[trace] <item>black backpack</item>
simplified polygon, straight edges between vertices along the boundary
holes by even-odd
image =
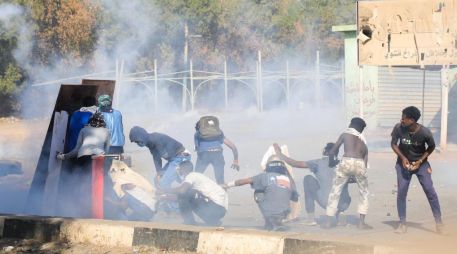
[[[198,133],[200,138],[204,140],[209,140],[217,138],[223,135],[223,133],[219,126],[219,121],[217,117],[213,116],[204,116],[200,118],[200,119],[196,124],[196,130]]]

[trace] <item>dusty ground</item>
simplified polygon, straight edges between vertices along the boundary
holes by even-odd
[[[436,152],[431,156],[430,161],[433,168],[433,180],[440,199],[444,219],[449,235],[441,236],[434,233],[434,223],[428,203],[417,179],[412,180],[409,193],[408,207],[409,233],[401,236],[392,233],[397,221],[396,202],[396,177],[394,173],[395,157],[389,147],[389,129],[376,129],[368,127],[366,134],[371,152],[370,157],[369,181],[370,185],[370,209],[367,220],[375,229],[367,231],[360,231],[354,226],[357,222],[357,215],[356,211],[358,194],[355,185],[349,187],[353,202],[347,213],[350,224],[346,227],[339,227],[328,230],[324,230],[319,227],[308,227],[298,222],[290,224],[290,232],[305,233],[308,238],[350,241],[397,246],[405,246],[412,249],[411,253],[435,251],[437,253],[456,253],[457,244],[454,239],[457,234],[457,172],[455,168],[457,161],[457,149],[452,139],[449,151],[440,153]],[[268,146],[274,142],[288,145],[292,158],[303,160],[319,158],[321,150],[325,143],[336,139],[347,123],[330,112],[270,113],[260,114],[252,112],[219,114],[224,132],[238,147],[240,155],[241,171],[237,172],[226,167],[226,181],[257,174],[261,157]],[[44,120],[30,120],[14,122],[0,121],[0,158],[12,158],[22,161],[25,173],[21,176],[13,175],[0,178],[0,212],[21,214],[25,199],[47,126]],[[193,147],[193,126],[199,115],[195,113],[188,113],[183,115],[159,116],[144,120],[144,116],[136,119],[125,115],[125,134],[134,125],[144,126],[148,131],[157,131],[167,133],[182,142],[190,151]],[[240,228],[261,229],[263,220],[252,198],[253,191],[247,186],[229,190],[229,211],[224,220],[224,227],[229,228]],[[124,150],[133,157],[134,168],[148,178],[154,174],[152,158],[147,149],[142,149],[128,142]],[[303,202],[302,178],[310,171],[295,169],[295,175]],[[158,214],[156,220],[169,223],[180,223],[176,217]],[[230,163],[232,158],[230,151],[225,150],[227,167]],[[324,215],[322,208],[317,208],[316,215]],[[212,168],[205,172],[213,178]],[[303,209],[302,219],[307,215]]]
[[[126,248],[114,247],[109,248],[91,245],[78,244],[76,245],[71,245],[67,243],[55,242],[41,243],[37,241],[33,240],[5,239],[0,239],[0,253],[11,254],[25,254],[29,253],[38,254],[149,254],[184,254],[189,252],[177,252],[157,249],[143,246],[141,247]]]

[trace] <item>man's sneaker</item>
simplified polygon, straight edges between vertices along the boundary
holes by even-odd
[[[407,227],[405,223],[400,223],[396,230],[394,232],[398,234],[403,234],[407,233]]]

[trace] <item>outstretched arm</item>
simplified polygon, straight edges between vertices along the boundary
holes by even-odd
[[[293,167],[298,168],[309,168],[309,167],[305,161],[298,161],[286,156],[286,155],[283,154],[278,144],[274,142],[273,146],[277,155],[279,156],[281,160]]]
[[[234,159],[233,158],[233,162],[231,168],[235,169],[239,171],[240,167],[239,169],[238,152],[238,151],[234,143],[229,140],[228,138],[224,138],[224,144],[228,146],[232,151]]]
[[[241,179],[234,181],[229,182],[226,184],[222,184],[221,186],[225,189],[232,188],[230,187],[240,186],[248,184],[252,184],[253,183],[253,179],[251,178],[244,178],[246,179]]]

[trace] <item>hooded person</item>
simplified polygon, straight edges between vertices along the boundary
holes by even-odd
[[[147,147],[153,157],[155,167],[157,175],[156,179],[159,188],[170,188],[173,182],[181,180],[177,178],[176,167],[183,161],[191,161],[191,154],[182,144],[168,135],[156,132],[148,133],[143,127],[135,126],[130,130],[129,137],[130,141],[135,143],[141,147]],[[163,167],[162,159],[166,160],[167,162]]]
[[[248,178],[236,180],[223,185],[224,188],[227,189],[232,187],[250,184],[254,190],[254,199],[258,205],[265,221],[265,229],[271,231],[279,231],[285,229],[282,224],[290,212],[290,201],[298,202],[298,195],[294,181],[289,174],[285,164],[280,158],[275,157],[267,163],[266,170],[262,173]]]
[[[112,154],[120,154],[124,152],[123,147],[125,143],[125,138],[124,134],[122,116],[121,112],[117,110],[112,108],[112,99],[108,94],[103,94],[98,97],[98,104],[99,110],[103,115],[105,122],[110,134],[110,147],[107,153]]]

